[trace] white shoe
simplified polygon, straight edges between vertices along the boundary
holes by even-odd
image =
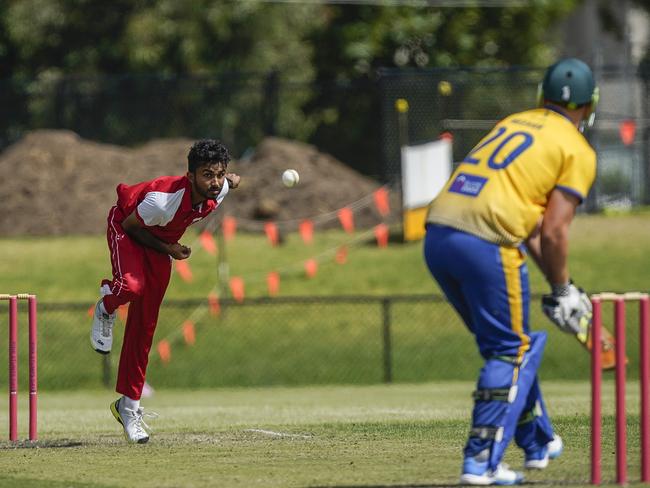
[[[107,354],[111,352],[113,337],[113,326],[115,321],[116,313],[110,314],[102,312],[102,308],[100,305],[104,296],[111,293],[107,285],[103,285],[100,289],[101,298],[97,303],[95,308],[90,335],[90,342],[94,350],[102,354]]]
[[[136,411],[123,406],[121,398],[110,404],[110,409],[114,417],[123,427],[126,438],[128,442],[143,444],[148,442],[149,436],[147,429],[151,428],[144,422],[143,417],[148,416],[153,418],[157,417],[157,414],[151,413],[144,414],[144,409],[140,407]]]
[[[524,478],[522,473],[510,469],[506,464],[500,463],[495,470],[489,470],[487,460],[483,461],[484,456],[480,454],[478,456],[465,458],[463,464],[463,472],[460,478],[460,484],[473,485],[514,485],[522,483]]]
[[[526,453],[525,458],[524,467],[527,469],[545,469],[548,465],[550,459],[555,459],[561,455],[563,451],[563,442],[560,436],[556,434],[553,435],[553,440],[545,445],[542,449],[534,453]]]

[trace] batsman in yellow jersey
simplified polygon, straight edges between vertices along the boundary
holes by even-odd
[[[476,485],[511,485],[523,482],[523,474],[500,463],[512,437],[524,453],[524,468],[543,469],[563,451],[562,440],[554,431],[545,407],[537,376],[546,340],[545,332],[531,332],[529,328],[529,306],[530,296],[526,255],[530,254],[549,282],[552,292],[543,299],[543,311],[563,332],[578,332],[581,317],[591,312],[589,297],[570,282],[567,262],[569,227],[578,205],[586,198],[596,174],[596,155],[581,132],[592,123],[598,93],[590,67],[578,59],[564,59],[549,67],[540,86],[539,107],[512,115],[499,122],[461,162],[442,191],[429,207],[424,253],[429,270],[474,336],[484,363],[477,382],[470,434],[465,449],[460,483]]]

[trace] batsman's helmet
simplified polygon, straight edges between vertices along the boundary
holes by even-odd
[[[592,116],[599,99],[599,90],[595,83],[592,71],[587,64],[577,58],[569,58],[558,61],[548,68],[538,90],[538,101],[540,105],[546,100],[571,109],[586,105],[591,105],[591,111],[587,116]]]

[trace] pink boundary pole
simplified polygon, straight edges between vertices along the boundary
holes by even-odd
[[[602,382],[601,350],[602,304],[599,298],[592,298],[593,315],[592,322],[591,388],[591,484],[600,485],[602,480],[601,475],[602,448],[601,444],[602,434],[601,388]]]
[[[30,295],[28,299],[29,313],[29,375],[29,439],[33,441],[37,440],[37,349],[37,301],[35,295]]]
[[[640,327],[640,393],[641,397],[640,401],[641,437],[641,482],[647,483],[650,482],[650,400],[649,396],[650,392],[650,297],[644,296],[640,301],[640,309],[639,313]]]
[[[616,379],[616,476],[617,484],[626,484],[627,480],[626,431],[626,357],[625,350],[626,346],[625,327],[625,301],[623,297],[615,299],[615,333],[616,343],[615,347],[616,365],[615,375]]]
[[[18,322],[17,299],[14,295],[9,298],[9,438],[12,442],[17,440],[17,392],[18,388],[17,353],[18,329]]]

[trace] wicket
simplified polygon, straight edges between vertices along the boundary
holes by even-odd
[[[640,363],[640,424],[641,446],[641,482],[650,482],[650,349],[650,296],[645,293],[632,292],[623,294],[603,293],[592,296],[591,300],[593,308],[592,331],[592,344],[600,344],[602,329],[602,302],[614,302],[615,342],[616,369],[615,374],[616,417],[615,421],[616,441],[616,482],[621,485],[627,483],[627,462],[626,407],[625,398],[626,376],[625,302],[630,301],[639,303]],[[591,359],[592,391],[591,424],[591,484],[601,484],[601,474],[602,448],[601,444],[602,428],[601,394],[602,376],[600,347],[593,347]]]
[[[9,302],[9,437],[10,441],[18,441],[18,318],[18,300],[26,300],[28,304],[29,361],[29,441],[37,441],[37,303],[36,296],[31,294],[0,294],[0,300],[5,300]]]

